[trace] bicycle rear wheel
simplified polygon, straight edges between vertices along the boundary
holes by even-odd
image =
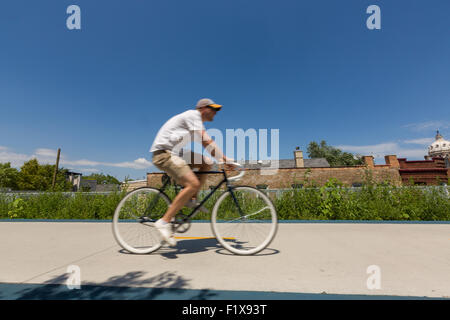
[[[158,189],[148,187],[144,187],[129,192],[120,202],[115,211],[113,219],[113,233],[116,240],[122,248],[132,253],[141,254],[146,254],[154,251],[160,248],[162,240],[158,230],[154,227],[154,223],[164,215],[168,208],[171,202],[169,198]]]
[[[252,187],[239,186],[222,194],[217,201],[213,209],[211,220],[212,230],[218,241],[222,246],[231,252],[240,255],[249,255],[254,254],[262,250],[268,246],[275,236],[278,224],[276,210],[270,199],[261,191]]]

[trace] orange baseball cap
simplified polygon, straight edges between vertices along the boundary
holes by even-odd
[[[216,104],[213,100],[206,98],[202,98],[204,99],[200,99],[197,103],[196,108],[210,107],[221,110],[220,109],[222,108],[222,105]]]

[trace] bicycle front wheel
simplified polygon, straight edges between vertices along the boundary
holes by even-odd
[[[122,248],[132,253],[141,254],[146,254],[154,251],[160,248],[162,240],[158,230],[154,227],[154,223],[164,215],[172,201],[163,193],[157,189],[148,187],[144,187],[129,192],[120,202],[115,211],[113,219],[113,233],[116,240]]]
[[[222,194],[217,201],[213,209],[211,221],[212,230],[218,241],[222,246],[231,252],[240,255],[250,255],[259,252],[268,246],[275,236],[278,222],[275,207],[269,198],[261,191],[252,187],[246,187],[242,186],[233,188],[233,189]]]

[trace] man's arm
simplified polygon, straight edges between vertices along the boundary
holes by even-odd
[[[205,130],[202,130],[202,144],[203,146],[217,161],[222,162],[222,161],[226,163],[234,162],[234,159],[229,158],[224,155],[222,151],[217,145],[213,139],[209,136]]]

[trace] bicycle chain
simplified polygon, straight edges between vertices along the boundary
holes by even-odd
[[[172,225],[173,231],[179,233],[184,233],[190,229],[191,224],[190,220],[186,217],[188,216],[181,213],[179,213],[175,216],[175,220]]]

